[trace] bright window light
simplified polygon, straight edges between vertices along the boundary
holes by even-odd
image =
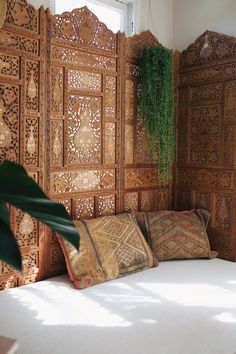
[[[123,3],[112,0],[109,1],[105,0],[97,1],[99,0],[66,0],[68,1],[55,0],[54,7],[54,13],[60,14],[66,11],[71,11],[74,9],[86,6],[98,17],[99,21],[105,23],[107,27],[115,33],[119,31],[124,32],[129,27],[127,23],[128,15],[128,11],[130,11],[128,7],[128,3]]]

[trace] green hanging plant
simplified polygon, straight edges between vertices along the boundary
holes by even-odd
[[[148,139],[151,153],[158,156],[157,166],[159,181],[161,184],[165,182],[167,178],[171,176],[171,165],[174,159],[175,143],[175,132],[173,119],[174,111],[173,84],[173,74],[172,51],[161,46],[156,46],[152,47],[145,47],[139,57],[140,75],[140,83],[139,112],[147,131]]]

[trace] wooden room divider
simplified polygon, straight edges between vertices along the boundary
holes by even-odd
[[[137,64],[137,56],[145,45],[158,45],[158,41],[149,31],[127,38],[122,33],[114,34],[85,7],[60,15],[53,15],[41,8],[37,11],[24,0],[7,0],[7,16],[0,33],[0,133],[6,138],[0,142],[0,160],[8,159],[22,164],[33,178],[38,182],[51,198],[64,204],[73,219],[83,218],[85,219],[122,212],[127,208],[146,211],[167,208],[171,205],[171,184],[160,189],[158,185],[155,162],[150,156],[145,131],[138,117],[137,106],[137,99],[139,88],[139,68]],[[55,235],[28,215],[11,207],[11,223],[23,256],[23,272],[19,273],[0,260],[0,288],[17,286],[58,274],[65,270],[64,257]]]
[[[210,226],[208,231],[213,249],[219,252],[219,256],[232,261],[236,261],[236,204],[235,200],[236,194],[236,171],[235,167],[236,159],[236,128],[236,38],[212,32],[207,31],[180,55],[178,78],[178,114],[177,127],[178,132],[177,151],[176,186],[175,191],[177,209],[202,208],[209,210],[211,214]]]

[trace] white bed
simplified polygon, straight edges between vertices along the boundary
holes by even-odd
[[[80,291],[73,288],[66,275],[18,288],[7,290],[0,292],[0,334],[18,339],[19,347],[19,354],[88,354],[92,353],[115,354],[229,354],[236,353],[236,264],[218,259],[208,260],[167,261],[161,263],[159,267],[144,271]]]

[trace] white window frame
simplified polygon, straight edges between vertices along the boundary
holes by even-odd
[[[114,9],[114,8],[121,12],[124,16],[123,19],[123,23],[121,23],[121,32],[125,32],[127,36],[130,36],[138,32],[139,28],[138,20],[140,12],[140,4],[141,0],[88,0],[96,4],[101,4],[101,3],[109,7]],[[61,0],[53,0],[51,6],[51,10],[54,15],[55,13],[56,5],[56,1],[63,1]]]

